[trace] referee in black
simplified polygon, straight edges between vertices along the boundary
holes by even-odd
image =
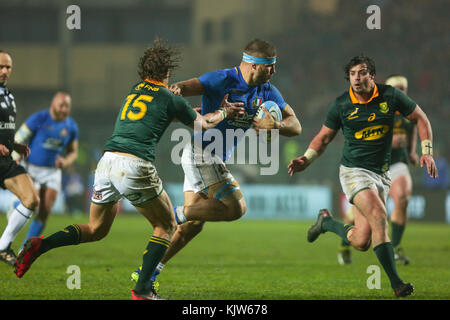
[[[16,107],[13,96],[6,86],[12,71],[13,67],[11,56],[6,52],[0,50],[0,188],[7,189],[17,196],[21,203],[16,207],[9,217],[7,225],[0,239],[0,260],[12,266],[16,261],[16,256],[10,245],[17,235],[23,228],[31,217],[34,211],[38,206],[39,202],[39,198],[33,184],[32,180],[24,168],[12,159],[11,154],[13,150],[17,152],[24,158],[28,157],[30,150],[27,145],[19,144],[14,141],[16,117]]]

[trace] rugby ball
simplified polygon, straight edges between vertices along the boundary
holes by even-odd
[[[260,119],[265,118],[266,114],[263,109],[265,109],[273,116],[276,121],[281,121],[282,119],[282,115],[281,110],[277,104],[273,101],[265,101],[265,102],[261,104],[257,111],[255,115],[255,117]],[[264,134],[264,137],[265,141],[270,142],[271,140],[271,130],[267,131],[267,135]]]
[[[260,119],[265,118],[266,114],[263,109],[264,108],[276,119],[274,120],[281,121],[282,119],[282,115],[281,111],[279,107],[275,102],[271,101],[265,101],[265,102],[261,104],[256,113],[255,116]]]

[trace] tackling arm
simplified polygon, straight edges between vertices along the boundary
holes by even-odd
[[[202,130],[205,131],[214,127],[226,118],[231,118],[239,114],[243,114],[245,109],[242,107],[244,103],[240,102],[228,102],[228,93],[223,99],[220,107],[217,111],[203,115],[203,116],[195,110],[198,116],[190,126],[192,128],[198,131]]]
[[[191,79],[175,83],[169,86],[169,90],[173,93],[177,95],[185,97],[188,96],[195,96],[202,95],[204,92],[204,88],[202,84],[198,78],[193,78]]]

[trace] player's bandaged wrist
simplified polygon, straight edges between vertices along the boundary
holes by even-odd
[[[219,110],[218,108],[219,113],[221,114],[223,119],[222,120],[226,118],[227,114],[225,109],[224,108],[220,108]]]
[[[16,133],[14,138],[15,142],[22,144],[28,144],[33,134],[32,132],[25,123],[23,124],[22,124],[18,131]]]
[[[311,163],[312,162],[318,157],[318,154],[316,150],[309,148],[308,148],[304,154],[304,155],[308,161],[309,162]]]
[[[422,155],[429,155],[433,156],[433,152],[432,141],[430,140],[423,140],[422,142],[421,140]]]

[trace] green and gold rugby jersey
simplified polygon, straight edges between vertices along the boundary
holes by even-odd
[[[414,123],[405,118],[401,115],[396,113],[394,119],[394,125],[393,134],[400,134],[405,135],[408,140],[410,135],[411,135],[414,128]],[[392,148],[391,157],[391,165],[398,162],[402,162],[408,164],[409,162],[409,157],[408,150],[406,146],[402,147]]]
[[[104,151],[117,151],[132,154],[140,158],[153,162],[155,158],[155,149],[161,137],[174,118],[187,125],[193,122],[196,118],[197,114],[185,99],[170,92],[164,84],[160,82],[147,79],[133,86],[129,94],[125,99],[118,115],[113,133],[110,139],[108,139],[104,147]]]
[[[399,111],[403,116],[407,116],[416,108],[416,103],[403,93],[395,88],[388,85],[376,84],[374,88],[372,97],[366,102],[358,101],[351,88],[335,100],[329,110],[324,125],[329,128],[335,130],[342,128],[345,141],[341,160],[341,164],[347,167],[354,167],[363,168],[379,174],[386,172],[389,168],[390,163],[395,111]]]

